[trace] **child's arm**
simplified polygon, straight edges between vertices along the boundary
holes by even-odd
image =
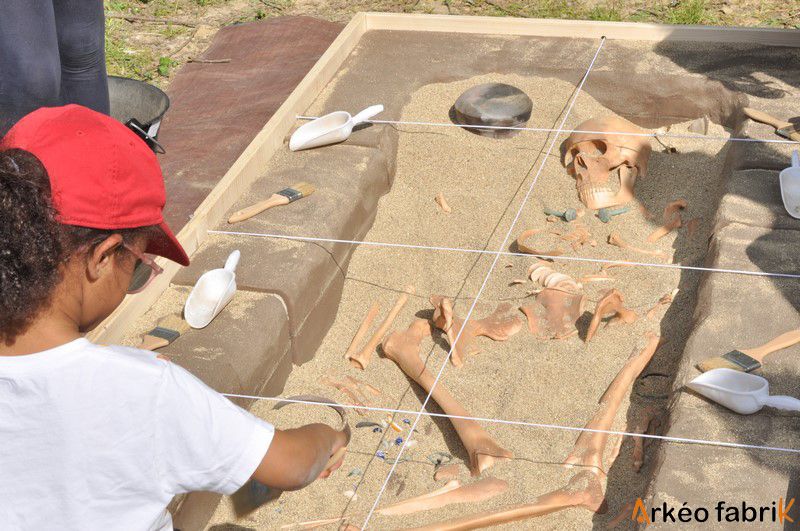
[[[284,430],[276,430],[268,450],[252,477],[265,485],[282,490],[295,490],[303,488],[319,477],[326,477],[341,465],[341,459],[329,468],[324,468],[332,455],[347,444],[345,435],[324,424],[311,424],[296,429]]]
[[[282,431],[235,405],[229,400],[207,386],[184,369],[172,363],[159,361],[163,368],[161,387],[155,400],[155,431],[153,439],[156,466],[154,470],[163,490],[174,494],[201,490],[231,494],[240,488],[251,477],[268,486],[286,490],[299,489],[320,477],[326,477],[341,464],[341,460],[326,467],[330,458],[348,443],[347,436],[326,425],[314,424],[295,429]]]

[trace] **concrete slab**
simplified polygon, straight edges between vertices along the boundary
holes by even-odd
[[[800,327],[800,282],[790,278],[748,277],[731,274],[709,274],[704,280],[698,296],[698,304],[694,319],[696,326],[684,353],[682,370],[676,381],[679,387],[687,379],[697,374],[693,367],[700,362],[736,349],[758,346],[789,330]],[[736,224],[731,224],[713,238],[710,266],[732,268],[742,267],[759,268],[767,271],[794,272],[800,270],[800,260],[792,250],[800,241],[797,231],[772,230]],[[791,393],[791,380],[785,380],[790,376],[796,381],[800,374],[796,361],[800,348],[795,346],[770,355],[769,362],[761,370],[778,390],[790,384],[784,391]]]
[[[717,226],[721,227],[728,223],[732,222],[766,228],[794,230],[800,230],[800,221],[788,215],[783,205],[780,189],[779,171],[769,170],[754,169],[733,171],[725,184],[725,192],[722,198],[717,214]]]
[[[732,162],[735,169],[763,169],[779,171],[791,165],[791,153],[793,149],[797,149],[797,144],[775,143],[744,142],[737,148],[736,157]],[[746,122],[740,136],[758,139],[781,140],[782,137],[775,135],[772,127],[753,122]],[[788,101],[785,105],[791,105]]]
[[[291,365],[291,356],[289,350],[289,325],[285,307],[275,295],[239,290],[224,310],[205,328],[197,330],[191,329],[159,352],[167,356],[172,361],[186,368],[211,387],[220,392],[244,394],[279,394]],[[142,335],[153,328],[162,317],[172,314],[180,314],[190,291],[189,287],[171,286],[154,306],[133,326],[126,340],[126,344],[136,345]]]
[[[774,47],[739,43],[709,43],[670,41],[655,42],[608,40],[604,47],[585,86],[586,92],[616,112],[645,127],[657,127],[706,115],[713,121],[733,130],[739,129],[743,119],[739,107],[749,105],[787,119],[797,115],[796,98],[800,89],[800,75],[784,66],[799,59],[800,53],[797,48]],[[776,138],[769,130],[762,138]]]
[[[340,285],[343,273],[328,251],[314,243],[250,237],[211,235],[194,256],[191,266],[181,271],[174,279],[175,284],[190,287],[194,285],[201,274],[207,270],[222,266],[227,256],[234,250],[241,250],[242,256],[237,272],[237,285],[240,290],[272,294],[278,297],[287,312],[291,338],[299,337],[309,316],[316,307],[327,308],[328,314],[314,313],[323,319],[314,322],[314,327],[320,331],[313,336],[323,335],[333,318],[331,311],[335,311],[335,299],[329,299],[335,292],[328,293],[330,285]],[[309,357],[294,350],[293,359],[297,363]],[[313,345],[313,340],[305,346]]]
[[[353,240],[360,240],[372,225],[379,198],[390,190],[392,178],[388,160],[395,158],[393,153],[385,152],[379,147],[362,147],[347,143],[291,153],[286,147],[273,158],[263,177],[258,179],[230,210],[230,214],[267,198],[272,194],[299,182],[308,182],[317,189],[314,193],[287,206],[273,208],[245,221],[233,224],[221,223],[215,228],[222,230]],[[344,267],[351,246],[318,241],[319,246],[331,252],[334,259]]]
[[[728,507],[737,505],[740,509],[743,502],[752,507],[772,507],[782,498],[784,502],[798,497],[798,485],[795,479],[800,471],[795,456],[773,452],[738,450],[724,448],[667,443],[661,464],[661,472],[651,487],[652,499],[646,503],[648,507],[660,507],[664,502],[677,510],[685,505],[693,510],[699,507],[708,508],[710,515],[709,521],[702,524],[683,524],[700,526],[704,529],[766,529],[797,529],[796,525],[788,522],[784,524],[769,519],[764,522],[735,523],[726,521],[718,522],[715,507],[722,500]],[[648,529],[673,529],[675,523],[654,522]],[[798,427],[796,422],[792,430],[783,432],[796,438]],[[794,506],[788,515],[796,521],[797,511]],[[752,425],[753,429],[770,427]],[[713,422],[710,426],[712,434],[715,430]]]
[[[726,224],[718,229],[711,240],[706,263],[713,267],[746,271],[791,274],[797,274],[800,269],[800,257],[796,251],[797,247],[800,243],[800,232],[795,230],[775,229],[747,225],[735,222]]]
[[[697,363],[733,350],[758,346],[787,331],[800,327],[800,284],[794,279],[718,274],[706,274],[702,284],[694,317],[695,327],[687,343],[673,386],[668,436],[786,448],[799,448],[800,421],[794,416],[768,408],[746,417],[735,414],[686,390],[684,385],[698,374]],[[666,442],[659,445],[655,475],[649,489],[648,507],[666,503],[679,507],[686,501],[692,507],[713,508],[721,500],[734,505],[744,501],[751,506],[768,506],[782,498],[786,500],[799,495],[796,478],[800,468],[795,454],[753,449],[735,449]],[[787,230],[723,221],[728,218],[767,225],[784,223],[774,207],[758,200],[774,196],[774,186],[768,184],[774,173],[761,170],[735,171],[727,186],[728,191],[721,204],[717,232],[712,239],[707,265],[715,267],[786,272],[797,272],[800,260],[793,251],[800,241],[797,230]],[[793,346],[770,355],[757,373],[767,378],[773,394],[795,394],[800,371],[796,362],[800,348]],[[708,524],[711,529],[739,528],[725,520]],[[767,521],[762,528],[795,528]],[[660,529],[668,524],[654,524]]]

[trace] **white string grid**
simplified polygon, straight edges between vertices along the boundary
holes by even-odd
[[[800,279],[800,273],[781,273],[761,271],[755,271],[676,264],[616,260],[588,257],[555,256],[505,251],[499,251],[499,255],[506,256],[537,258],[556,261],[569,261],[616,265],[636,266],[734,274],[780,278]],[[437,251],[472,253],[497,255],[498,251],[423,245],[388,242],[379,242],[363,240],[351,240],[320,237],[282,235],[277,234],[214,230],[207,230],[209,234],[271,238],[313,242],[336,243],[382,247]]]
[[[445,358],[437,373],[428,393],[424,400],[420,409],[416,415],[408,433],[402,444],[394,461],[362,525],[362,531],[366,529],[399,462],[432,396],[456,345],[471,316],[506,245],[521,214],[552,151],[579,95],[605,42],[605,37],[601,37],[599,45],[567,108],[563,118],[545,154],[539,167],[503,240],[499,247],[483,281]]]
[[[402,125],[432,127],[442,127],[490,130],[505,130],[546,133],[556,132],[560,134],[575,133],[612,135],[641,137],[687,139],[720,141],[721,142],[745,142],[787,144],[800,144],[800,142],[789,139],[767,139],[743,137],[730,137],[703,135],[676,134],[667,132],[659,132],[645,133],[585,130],[577,129],[559,129],[517,126],[499,126],[464,124],[441,122],[407,121],[393,120],[379,120],[369,119],[363,123],[394,125]],[[320,117],[314,116],[295,115],[297,120],[314,120]]]
[[[604,36],[573,96],[558,128],[491,126],[432,122],[389,120],[367,120],[366,123],[431,127],[449,127],[510,130],[555,134],[523,200],[498,251],[385,242],[363,241],[318,237],[217,230],[209,230],[208,234],[260,237],[315,242],[336,243],[437,251],[446,251],[494,255],[494,259],[465,317],[461,327],[419,411],[415,411],[350,404],[338,404],[345,408],[399,414],[414,415],[414,420],[362,526],[362,530],[366,528],[380,501],[403,453],[422,416],[462,419],[527,427],[577,432],[589,432],[660,440],[672,442],[800,454],[800,449],[671,436],[598,429],[505,419],[453,415],[429,412],[425,410],[459,339],[500,257],[505,256],[535,257],[558,261],[570,261],[650,267],[783,278],[800,278],[800,274],[753,271],[673,264],[611,260],[587,257],[546,256],[504,251],[509,238],[560,135],[565,133],[614,134],[639,137],[693,139],[726,142],[747,142],[773,144],[799,144],[792,140],[678,134],[656,132],[652,133],[614,132],[573,129],[565,129],[564,126],[605,42]],[[321,407],[320,403],[295,399],[223,393],[227,397],[232,398],[291,402]],[[318,117],[297,115],[298,120],[312,120]]]
[[[674,442],[727,447],[731,448],[765,450],[800,454],[800,448],[775,447],[732,442],[680,437],[642,433],[597,429],[574,426],[566,426],[557,424],[539,423],[527,421],[470,416],[464,416],[423,411],[422,416],[452,419],[459,419],[518,426],[576,432],[587,432],[652,439]],[[293,403],[321,407],[331,407],[325,403],[290,398],[224,393],[220,393],[224,396],[231,398]],[[351,404],[336,403],[337,406],[348,409],[410,415],[417,415],[418,411]]]

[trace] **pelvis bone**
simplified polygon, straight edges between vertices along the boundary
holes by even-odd
[[[540,339],[563,339],[576,333],[575,323],[583,313],[584,309],[585,299],[580,286],[576,281],[567,275],[554,271],[550,265],[540,261],[529,268],[528,275],[533,281],[541,284],[545,288],[536,294],[535,300],[532,304],[519,307],[527,318],[529,331]]]
[[[448,298],[438,295],[430,296],[430,303],[435,307],[433,318],[434,325],[445,333],[452,350],[450,360],[454,366],[459,367],[463,365],[466,355],[473,354],[478,350],[474,344],[474,338],[478,336],[484,336],[496,341],[505,341],[521,330],[523,323],[521,319],[513,314],[511,305],[506,303],[500,304],[493,313],[483,319],[470,319],[464,326],[464,321],[454,313],[452,301]]]
[[[563,144],[563,164],[575,179],[579,198],[588,208],[595,209],[606,208],[624,204],[634,199],[634,187],[637,177],[646,175],[648,160],[652,151],[650,137],[617,133],[646,133],[641,129],[623,118],[610,116],[601,118],[592,118],[578,125],[577,130],[590,132],[573,132]]]

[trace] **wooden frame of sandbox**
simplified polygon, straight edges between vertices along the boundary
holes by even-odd
[[[266,124],[197,209],[191,221],[176,235],[190,257],[206,239],[208,230],[221,221],[233,204],[261,174],[262,169],[282,144],[296,122],[296,116],[303,113],[334,76],[365,33],[372,30],[466,33],[470,34],[597,38],[650,41],[696,41],[722,43],[747,43],[776,46],[797,46],[800,32],[765,28],[730,28],[699,26],[677,26],[631,23],[434,15],[412,15],[385,13],[357,13],[321,58]],[[88,336],[95,342],[112,343],[121,340],[126,327],[144,314],[167,288],[180,267],[171,261],[159,260],[165,272],[143,293],[126,299],[117,310]]]
[[[404,31],[516,36],[597,38],[654,42],[667,41],[695,41],[715,43],[742,43],[760,45],[798,47],[800,32],[785,30],[672,26],[624,23],[428,15],[409,15],[374,13],[359,13],[347,25],[312,69],[255,137],[198,208],[190,221],[178,234],[178,238],[190,256],[196,252],[208,237],[208,231],[220,223],[239,199],[263,174],[264,168],[287,140],[287,136],[297,124],[296,116],[305,113],[335,76],[368,31]],[[128,327],[146,313],[170,286],[181,267],[171,262],[160,260],[164,271],[146,291],[128,299],[100,326],[89,335],[91,340],[103,343],[116,343],[122,339]],[[185,504],[180,509],[182,525],[205,521],[208,512],[198,508],[217,503],[218,497],[200,494],[191,504]]]
[[[355,16],[313,68],[235,162],[200,206],[178,237],[190,255],[199,256],[198,251],[208,237],[208,231],[215,228],[256,181],[264,175],[264,169],[272,158],[283,149],[288,135],[297,124],[296,115],[305,113],[337,75],[368,31],[410,31],[432,33],[455,33],[491,36],[605,38],[614,40],[728,43],[797,47],[799,32],[765,29],[739,29],[669,26],[571,21],[381,14],[362,13]],[[127,328],[150,309],[175,280],[179,267],[171,262],[161,261],[165,271],[147,291],[125,301],[119,309],[91,335],[91,339],[105,343],[115,343],[122,339]],[[206,496],[200,493],[189,497],[179,510],[179,521],[182,526],[204,525],[207,509],[218,501],[218,497]]]

